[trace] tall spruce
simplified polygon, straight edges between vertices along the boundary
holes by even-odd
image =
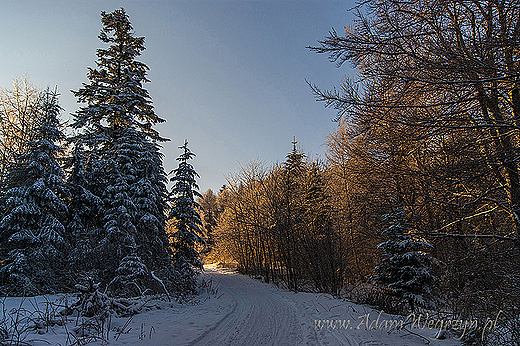
[[[377,247],[383,251],[384,258],[375,269],[373,278],[386,286],[392,295],[396,296],[402,303],[408,304],[408,308],[413,311],[417,308],[436,308],[440,301],[434,297],[434,285],[437,280],[431,270],[435,262],[434,258],[424,251],[432,247],[427,240],[414,231],[413,225],[406,220],[404,207],[398,204],[393,207],[393,211],[383,217],[389,225],[381,234],[387,239]]]
[[[28,143],[28,151],[17,157],[15,163],[9,167],[6,182],[7,189],[5,197],[6,214],[0,222],[0,241],[4,250],[0,259],[5,263],[0,269],[0,285],[4,294],[32,294],[49,293],[63,290],[67,284],[67,277],[65,260],[68,247],[64,225],[67,213],[65,201],[69,194],[65,184],[65,175],[59,162],[62,151],[61,143],[64,138],[59,121],[60,109],[57,92],[47,89],[37,107],[43,115],[42,124],[35,129],[34,139]]]
[[[179,162],[178,168],[173,170],[173,177],[170,179],[173,184],[169,199],[171,206],[168,218],[171,220],[170,243],[174,251],[173,256],[175,269],[180,275],[180,285],[182,289],[193,292],[196,287],[196,283],[195,279],[196,275],[195,268],[202,269],[203,266],[199,258],[199,254],[196,249],[196,245],[204,243],[201,218],[196,209],[200,205],[195,201],[195,197],[203,197],[197,190],[196,177],[200,177],[189,162],[195,155],[188,147],[188,141],[186,140],[183,146],[178,148],[184,151],[177,159]]]
[[[81,131],[73,140],[76,146],[83,146],[90,154],[82,160],[89,180],[86,184],[92,193],[104,202],[98,225],[91,225],[96,231],[92,244],[96,244],[86,262],[92,265],[91,271],[97,274],[99,279],[116,291],[137,295],[144,290],[143,285],[154,290],[161,290],[162,285],[154,285],[152,278],[172,279],[168,244],[165,229],[166,176],[163,166],[158,142],[163,140],[153,126],[164,121],[155,114],[149,94],[143,87],[143,83],[148,82],[146,76],[148,68],[145,64],[136,60],[144,49],[144,37],[134,37],[133,29],[125,10],[121,8],[110,13],[101,12],[103,27],[99,36],[102,42],[108,44],[109,48],[97,50],[97,68],[89,68],[88,83],[84,83],[82,88],[74,92],[79,102],[87,104],[75,113],[72,126]],[[135,275],[128,273],[130,268],[137,268]],[[132,279],[140,276],[139,283]]]

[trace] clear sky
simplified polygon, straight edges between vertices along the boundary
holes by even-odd
[[[97,37],[101,28],[100,12],[125,7],[137,36],[144,36],[146,49],[139,60],[148,65],[150,83],[144,84],[152,98],[156,113],[168,122],[157,127],[161,135],[172,140],[163,146],[165,170],[169,171],[177,166],[175,159],[181,152],[177,148],[187,139],[192,150],[197,156],[193,163],[201,177],[198,181],[201,192],[211,187],[216,192],[226,181],[226,176],[240,170],[240,166],[257,159],[267,163],[282,162],[291,148],[294,135],[304,153],[323,157],[325,137],[337,124],[332,121],[336,113],[315,100],[305,80],[329,89],[339,84],[345,73],[350,74],[346,67],[337,68],[325,57],[305,48],[316,44],[333,28],[340,33],[353,17],[348,10],[355,4],[353,0],[278,1],[260,0],[169,1],[59,0],[43,1],[1,0],[0,9],[0,87],[9,88],[14,78],[26,74],[31,82],[39,87],[58,86],[65,119],[80,107],[70,90],[77,90],[86,79],[87,67],[95,67],[96,49],[104,46]]]

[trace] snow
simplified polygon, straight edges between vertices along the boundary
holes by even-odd
[[[438,331],[433,329],[421,328],[412,329],[413,334],[406,331],[390,331],[387,322],[404,317],[391,316],[361,305],[335,299],[328,295],[287,291],[226,269],[221,269],[214,266],[206,266],[203,278],[207,284],[195,301],[183,304],[164,301],[149,301],[143,312],[132,317],[111,318],[107,342],[93,341],[90,345],[257,345],[384,345],[388,346],[417,345],[461,345],[452,335],[444,340],[433,339]],[[41,327],[38,332],[30,331],[24,341],[32,345],[70,345],[75,341],[72,331],[75,327],[75,318],[69,317],[65,326],[55,324],[49,327]],[[4,314],[12,309],[22,306],[27,310],[26,314],[36,310],[45,311],[50,302],[67,299],[69,306],[74,297],[48,296],[24,299],[20,298],[4,298],[5,309],[0,305],[0,323]],[[374,329],[375,323],[382,329]]]

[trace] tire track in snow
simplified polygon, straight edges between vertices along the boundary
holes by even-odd
[[[303,343],[302,330],[294,307],[275,293],[273,288],[242,275],[229,272],[225,273],[218,271],[207,269],[205,274],[211,277],[214,283],[218,283],[219,292],[231,296],[235,302],[234,308],[221,320],[213,327],[191,343],[192,346],[213,345],[299,345]]]

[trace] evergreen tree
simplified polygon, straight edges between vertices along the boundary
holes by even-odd
[[[139,242],[144,250],[151,249],[167,249],[168,262],[171,256],[171,251],[165,229],[165,213],[167,206],[166,202],[168,193],[166,187],[167,177],[162,164],[162,155],[159,151],[159,146],[156,142],[147,141],[141,148],[141,153],[136,166],[138,179],[131,185],[132,196],[136,209],[135,223],[139,236]],[[154,257],[148,265],[154,268],[163,265],[165,258],[162,256]]]
[[[309,274],[312,278],[315,286],[320,292],[326,292],[338,296],[343,286],[343,281],[345,268],[341,261],[340,239],[333,228],[332,219],[333,209],[330,197],[326,192],[325,181],[322,170],[317,162],[311,162],[305,174],[305,187],[302,195],[303,199],[303,213],[302,218],[305,224],[305,231],[302,235],[301,247],[303,248],[309,268]]]
[[[279,237],[281,238],[279,250],[282,256],[282,259],[287,269],[287,280],[289,288],[296,291],[299,289],[301,276],[299,262],[302,256],[299,241],[299,234],[302,227],[302,216],[304,213],[301,196],[303,192],[302,179],[305,172],[305,154],[297,148],[295,138],[292,143],[293,147],[292,151],[286,155],[286,160],[283,164],[282,176],[283,178],[283,184],[281,188],[281,208],[277,221]]]
[[[199,201],[203,216],[202,220],[203,222],[203,227],[206,233],[206,238],[207,246],[204,251],[206,253],[211,251],[211,247],[215,244],[214,234],[214,230],[217,226],[217,221],[219,216],[219,212],[218,197],[211,189],[207,189],[203,194]]]
[[[435,308],[439,301],[433,297],[434,284],[437,279],[431,274],[431,268],[435,260],[423,250],[433,247],[427,241],[413,230],[413,226],[406,221],[404,207],[398,204],[392,213],[386,215],[385,219],[390,225],[381,234],[387,239],[377,246],[383,250],[384,258],[375,269],[373,278],[383,284],[390,289],[391,294],[397,297],[403,302],[408,303],[410,310],[414,311],[417,307],[424,308]]]
[[[179,162],[178,168],[173,170],[173,176],[171,180],[173,184],[169,199],[171,206],[168,218],[172,221],[170,235],[170,243],[174,251],[173,255],[174,265],[176,270],[180,275],[180,285],[182,289],[194,292],[195,286],[196,285],[194,268],[203,269],[203,266],[199,258],[199,254],[195,248],[196,244],[203,244],[202,223],[199,215],[195,209],[199,206],[194,197],[202,197],[198,191],[198,186],[196,182],[197,173],[189,162],[195,155],[188,147],[187,139],[183,146],[179,147],[183,152],[177,159]]]
[[[287,182],[288,182],[287,187],[290,191],[295,191],[298,187],[298,178],[304,173],[305,169],[305,155],[302,151],[298,150],[296,145],[297,143],[295,139],[292,141],[293,147],[292,151],[286,155],[286,160],[283,165],[285,171]]]
[[[125,10],[122,8],[111,13],[101,12],[103,28],[99,36],[101,41],[110,45],[108,49],[97,49],[97,69],[89,68],[88,76],[90,83],[83,83],[83,88],[74,92],[79,101],[88,105],[82,108],[76,113],[73,127],[85,130],[81,137],[93,147],[98,147],[98,143],[104,143],[117,129],[135,128],[149,138],[156,139],[161,139],[157,131],[151,126],[165,121],[156,115],[153,109],[152,102],[147,90],[142,87],[143,83],[148,82],[146,76],[148,68],[146,64],[135,60],[144,49],[144,37],[134,37],[133,29]]]
[[[27,153],[20,155],[9,169],[7,177],[6,207],[7,212],[0,222],[0,243],[4,244],[8,253],[7,258],[1,258],[5,264],[0,270],[0,282],[3,286],[4,293],[21,294],[31,294],[46,293],[62,290],[66,284],[65,260],[67,247],[64,224],[68,208],[63,200],[69,196],[65,181],[65,175],[58,161],[62,151],[60,143],[64,138],[59,121],[60,108],[56,91],[47,90],[42,99],[42,103],[38,105],[43,113],[43,122],[35,131],[34,141],[29,142]]]
[[[100,40],[110,46],[106,49],[97,49],[97,69],[90,68],[88,73],[89,83],[84,83],[82,88],[74,92],[79,101],[87,104],[75,114],[73,127],[82,131],[73,139],[75,144],[85,146],[91,154],[84,159],[90,192],[103,200],[103,209],[97,225],[90,225],[97,231],[92,242],[95,246],[88,261],[103,283],[112,283],[114,290],[125,290],[125,279],[130,277],[126,271],[130,268],[139,268],[139,276],[146,267],[150,278],[153,270],[168,281],[172,273],[164,219],[166,190],[166,178],[157,141],[164,141],[152,126],[164,121],[155,114],[149,94],[142,86],[147,80],[146,75],[148,68],[145,64],[136,60],[144,49],[144,38],[134,36],[132,27],[124,8],[109,13],[101,12],[103,28],[99,36]],[[129,260],[140,262],[131,266],[127,265]],[[147,287],[154,289],[149,281]]]
[[[95,246],[94,242],[98,237],[100,230],[100,224],[98,221],[103,210],[103,201],[91,192],[90,180],[87,174],[85,164],[87,156],[80,143],[77,143],[71,156],[66,159],[66,168],[70,168],[67,181],[67,186],[70,193],[70,197],[68,206],[69,214],[67,225],[67,234],[69,238],[69,243],[73,245],[70,255],[69,264],[76,271],[82,273],[92,268],[92,263],[86,262],[85,260],[92,257],[92,250]]]

